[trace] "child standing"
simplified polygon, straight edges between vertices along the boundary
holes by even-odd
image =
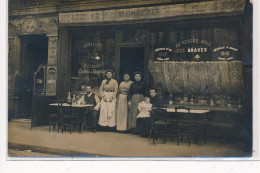
[[[137,116],[137,133],[138,133],[143,137],[148,137],[149,135],[151,120],[150,116],[150,112],[152,109],[152,104],[150,102],[150,98],[145,96],[144,101],[140,102],[138,105],[139,114]]]

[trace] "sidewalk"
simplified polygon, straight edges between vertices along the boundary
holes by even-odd
[[[100,157],[104,156],[121,157],[221,157],[225,156],[230,157],[235,157],[248,156],[248,153],[244,152],[239,145],[231,144],[225,144],[218,142],[208,141],[207,144],[198,145],[192,142],[190,148],[186,142],[182,143],[178,146],[175,140],[173,143],[170,139],[164,145],[162,140],[160,139],[154,144],[146,138],[142,138],[137,135],[125,134],[113,132],[99,132],[95,133],[89,132],[84,132],[80,133],[76,131],[69,135],[69,132],[59,133],[55,131],[48,132],[48,126],[39,127],[35,127],[30,131],[30,121],[26,120],[13,120],[8,123],[8,138],[9,148],[15,149],[18,148],[28,149],[44,153],[51,153],[64,156],[61,157],[69,157],[73,156],[86,157]]]

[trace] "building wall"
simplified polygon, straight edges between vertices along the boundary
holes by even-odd
[[[106,1],[105,4],[103,0],[95,1],[63,0],[49,1],[45,0],[39,1],[27,1],[27,4],[21,0],[19,4],[10,2],[9,13],[9,23],[8,27],[9,33],[9,82],[8,86],[10,98],[10,105],[14,105],[15,93],[18,89],[14,88],[16,79],[19,78],[20,56],[20,44],[21,46],[20,35],[46,34],[49,39],[48,45],[48,63],[51,67],[48,68],[47,79],[47,83],[49,91],[46,95],[53,96],[57,95],[59,98],[63,98],[70,89],[71,55],[71,44],[72,38],[70,32],[71,28],[75,27],[112,25],[119,26],[124,26],[147,23],[148,28],[152,23],[163,22],[167,23],[170,22],[179,23],[185,28],[187,24],[186,21],[194,19],[203,20],[202,24],[212,20],[217,16],[223,20],[228,16],[234,16],[234,18],[242,16],[246,0],[237,1],[233,0],[207,1],[171,0],[163,0],[159,1],[151,0],[138,1],[136,0]],[[181,40],[184,33],[181,28],[179,35],[174,31],[168,32],[164,37],[177,37]],[[217,42],[222,44],[227,38],[222,39],[216,35],[223,34],[223,30],[216,28],[213,32],[215,39],[220,38]],[[153,49],[152,45],[147,45],[146,49],[148,58],[154,57],[153,53],[148,52]],[[191,29],[190,35],[198,35],[199,33],[207,37],[207,31],[201,33]],[[248,53],[243,52],[239,60],[243,60]],[[171,44],[177,44],[173,38],[168,41]],[[237,44],[237,40],[233,40],[232,44]],[[121,18],[113,16],[113,14],[121,16]],[[210,30],[209,37],[211,39],[212,33]],[[57,71],[53,76],[53,69]],[[115,56],[119,56],[116,50]],[[119,75],[119,71],[117,71],[117,76]],[[149,44],[154,41],[150,40]],[[103,15],[107,12],[108,15]],[[243,25],[238,26],[243,28]],[[159,39],[160,32],[158,32]]]

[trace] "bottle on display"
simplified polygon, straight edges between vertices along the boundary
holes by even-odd
[[[231,107],[231,99],[229,95],[227,98],[227,107]]]
[[[69,103],[71,103],[72,99],[71,101],[71,94],[72,93],[68,92],[67,101]]]
[[[194,103],[194,100],[193,95],[192,93],[190,100],[190,102],[193,106]]]
[[[212,96],[210,99],[210,106],[214,106],[214,101]]]
[[[173,105],[173,99],[172,94],[170,94],[169,101],[169,105]]]
[[[73,95],[72,102],[72,104],[76,104],[76,97],[77,96]]]

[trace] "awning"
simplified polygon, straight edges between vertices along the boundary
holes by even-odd
[[[133,8],[119,9],[108,10],[96,11],[76,12],[68,13],[59,13],[59,22],[61,25],[76,24],[92,23],[107,22],[112,22],[131,21],[148,22],[154,19],[167,19],[171,20],[183,18],[188,18],[196,16],[229,16],[243,14],[245,8],[246,0],[215,0],[211,1],[197,2],[190,3],[178,4],[158,6],[146,7]]]

